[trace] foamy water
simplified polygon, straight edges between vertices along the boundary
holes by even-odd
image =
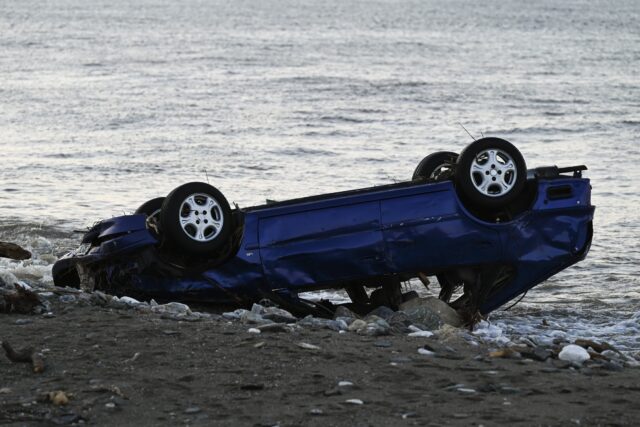
[[[72,230],[106,217],[132,211],[145,200],[164,194],[183,182],[208,179],[241,207],[261,203],[267,198],[282,199],[406,180],[423,155],[442,149],[460,151],[471,140],[458,123],[475,135],[496,135],[510,140],[520,148],[530,166],[588,164],[596,210],[594,243],[587,259],[534,289],[512,311],[492,314],[491,321],[507,334],[532,333],[544,337],[543,317],[570,335],[599,337],[639,350],[638,335],[640,236],[640,75],[640,3],[632,0],[610,3],[587,1],[502,2],[490,5],[473,1],[324,1],[190,1],[90,2],[63,0],[52,3],[26,0],[4,4],[0,20],[0,219],[0,239],[16,241],[34,250],[35,259],[21,264],[0,260],[0,270],[26,279],[50,281],[50,264],[78,241]]]

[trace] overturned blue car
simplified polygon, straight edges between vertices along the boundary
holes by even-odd
[[[509,302],[560,271],[585,258],[591,243],[594,208],[590,201],[590,181],[581,176],[586,166],[527,168],[523,157],[517,148],[504,139],[490,137],[474,141],[460,153],[438,152],[426,156],[418,165],[410,181],[381,186],[232,209],[223,194],[210,184],[194,182],[181,185],[166,196],[145,202],[134,214],[103,220],[87,231],[79,248],[58,261],[52,270],[57,286],[80,286],[114,294],[148,298],[229,303],[243,305],[267,298],[294,312],[329,312],[331,307],[299,298],[298,293],[322,289],[345,289],[355,309],[365,311],[379,304],[395,308],[410,296],[403,292],[402,282],[417,278],[428,286],[430,276],[440,284],[439,297],[471,320]]]

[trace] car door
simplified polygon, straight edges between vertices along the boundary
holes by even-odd
[[[385,256],[391,270],[399,273],[435,271],[455,265],[469,265],[497,261],[501,255],[501,244],[498,232],[490,226],[471,219],[461,210],[453,187],[446,183],[438,186],[432,185],[423,192],[384,200],[381,203],[381,220],[386,249]]]
[[[300,286],[331,283],[382,273],[384,250],[380,220],[380,201],[357,203],[344,203],[340,205],[326,206],[311,203],[306,207],[286,209],[281,213],[276,212],[259,220],[259,236],[260,248],[265,274],[272,286]]]

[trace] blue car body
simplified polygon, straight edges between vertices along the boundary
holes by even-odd
[[[254,301],[277,294],[295,298],[299,292],[342,287],[348,283],[365,283],[370,286],[387,277],[412,278],[418,274],[433,275],[464,269],[494,270],[505,266],[510,273],[507,279],[487,290],[477,305],[481,313],[488,313],[585,257],[591,243],[594,208],[590,202],[590,180],[575,176],[533,177],[528,181],[532,191],[526,208],[508,220],[499,222],[483,220],[464,206],[451,180],[433,183],[416,181],[294,200],[238,210],[242,220],[241,238],[234,253],[218,265],[199,271],[165,274],[158,270],[158,257],[155,253],[159,240],[146,223],[146,215],[126,215],[99,222],[84,239],[85,247],[65,259],[65,266],[76,266],[83,281],[107,283],[113,288],[122,287],[140,294],[169,299],[213,301]]]

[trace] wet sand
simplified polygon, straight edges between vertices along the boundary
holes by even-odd
[[[0,424],[13,425],[167,425],[326,426],[471,425],[637,425],[640,415],[640,369],[629,368],[616,372],[597,367],[572,368],[558,359],[541,362],[522,359],[491,358],[487,347],[471,345],[454,335],[448,338],[422,338],[394,335],[375,337],[298,327],[292,332],[249,334],[247,325],[217,317],[196,322],[177,321],[135,311],[92,306],[62,305],[54,307],[55,317],[0,314],[0,338],[17,348],[31,346],[45,354],[47,368],[42,374],[34,373],[28,364],[15,364],[0,354]],[[54,405],[46,394],[61,390],[69,397],[68,405]],[[433,356],[419,354],[417,350],[426,344],[437,352]],[[301,348],[300,343],[315,345],[320,349]]]

